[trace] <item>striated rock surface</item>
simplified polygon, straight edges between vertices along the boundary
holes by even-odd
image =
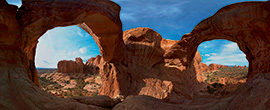
[[[114,97],[120,94],[125,96],[132,95],[145,95],[152,96],[156,98],[161,99],[166,98],[170,94],[180,94],[188,98],[192,98],[197,90],[196,86],[199,84],[196,80],[196,74],[194,65],[201,62],[195,61],[193,65],[188,69],[182,64],[187,60],[185,58],[177,57],[173,57],[167,58],[163,55],[170,52],[168,48],[177,43],[177,41],[167,40],[162,38],[160,34],[151,29],[147,28],[137,28],[125,31],[123,35],[124,39],[125,47],[124,58],[122,62],[111,64],[111,63],[104,65],[103,80],[102,86],[98,94],[109,95],[110,97]],[[200,57],[199,53],[197,57]],[[187,85],[190,88],[186,88]]]

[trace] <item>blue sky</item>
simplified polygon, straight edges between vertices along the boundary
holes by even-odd
[[[176,40],[180,40],[183,34],[191,32],[194,27],[202,20],[212,15],[221,8],[227,5],[234,3],[246,1],[252,1],[250,0],[168,0],[112,0],[119,4],[122,8],[120,16],[123,23],[123,30],[127,30],[132,28],[141,27],[148,27],[153,29],[162,35],[163,38],[167,39]],[[77,57],[81,57],[85,62],[91,57],[95,56],[99,54],[99,49],[93,40],[91,36],[77,26],[71,26],[67,27],[60,27],[50,30],[39,39],[36,56],[36,67],[45,67],[56,68],[58,60],[73,60]],[[245,58],[245,54],[239,50],[237,44],[224,40],[215,40],[213,41],[203,42],[198,49],[202,56],[203,60],[202,62],[208,64],[213,63],[229,65],[249,65]],[[10,4],[14,4],[20,6],[22,1],[18,0],[7,0]],[[265,0],[251,0],[254,1],[267,1]]]

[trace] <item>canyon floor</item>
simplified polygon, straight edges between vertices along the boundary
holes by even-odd
[[[58,74],[57,69],[37,69],[39,77],[40,87],[45,91],[49,93],[58,97],[65,98],[67,98],[75,96],[97,96],[102,83],[101,78],[101,76],[97,74],[87,73],[59,73]],[[204,80],[205,86],[201,91],[202,94],[208,94],[212,96],[221,97],[225,96],[236,89],[242,84],[246,82],[246,77],[248,72],[248,68],[244,68],[230,67],[226,66],[228,67],[222,67],[215,70],[205,71],[203,71],[203,74],[207,79]]]
[[[43,70],[38,70],[38,71],[40,86],[43,90],[49,93],[58,97],[65,98],[71,97],[74,96],[97,96],[98,94],[98,90],[100,89],[101,83],[101,77],[98,75],[96,75],[88,73],[57,73],[57,70],[55,69],[41,69]]]

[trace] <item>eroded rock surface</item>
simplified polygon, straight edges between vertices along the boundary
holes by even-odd
[[[156,98],[161,99],[166,98],[170,94],[180,94],[188,98],[192,98],[197,90],[198,92],[197,85],[199,84],[196,80],[195,63],[200,63],[200,61],[194,61],[194,63],[188,70],[183,64],[186,60],[185,58],[173,57],[165,57],[166,53],[170,53],[169,48],[173,45],[177,43],[177,41],[167,40],[162,38],[160,34],[151,29],[147,28],[136,28],[129,30],[125,31],[123,35],[125,46],[124,58],[122,62],[111,64],[113,63],[109,63],[104,66],[103,79],[103,83],[99,94],[105,95],[109,95],[110,97],[114,97],[118,95],[122,95],[126,96],[131,95],[145,95],[152,96]],[[200,56],[199,52],[198,55],[195,59]],[[187,85],[190,88],[186,88]]]

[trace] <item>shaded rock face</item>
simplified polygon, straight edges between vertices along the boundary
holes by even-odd
[[[144,28],[131,29],[123,34],[121,21],[119,16],[120,8],[118,5],[108,0],[80,0],[76,1],[66,0],[22,0],[22,6],[18,12],[16,6],[8,5],[5,1],[1,0],[0,3],[0,64],[0,81],[1,89],[0,94],[1,96],[0,109],[22,109],[29,110],[44,109],[48,110],[63,109],[67,110],[80,109],[106,109],[116,107],[112,109],[142,110],[157,109],[234,109],[270,109],[270,89],[269,85],[270,73],[269,49],[270,39],[270,2],[253,2],[239,3],[227,6],[218,11],[215,15],[204,20],[197,25],[191,33],[184,35],[180,41],[172,41],[163,39],[160,35],[150,29]],[[101,70],[103,75],[102,87],[99,93],[113,97],[122,95],[126,96],[134,94],[147,95],[153,96],[160,99],[164,98],[167,100],[160,100],[147,96],[131,96],[121,103],[115,106],[116,102],[107,97],[89,99],[84,97],[63,99],[51,95],[37,87],[38,83],[37,73],[35,69],[34,60],[36,46],[38,38],[48,30],[58,26],[67,26],[77,24],[93,37],[100,49],[104,63]],[[211,100],[205,99],[197,94],[200,86],[196,78],[196,71],[199,67],[199,57],[197,57],[197,48],[201,42],[216,39],[226,39],[237,43],[240,48],[246,55],[249,62],[249,69],[248,80],[236,91],[223,98]],[[144,61],[137,55],[145,57]],[[94,103],[97,99],[99,103]]]

